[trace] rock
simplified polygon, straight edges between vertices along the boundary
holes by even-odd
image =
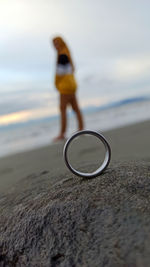
[[[50,182],[50,173],[41,180],[41,174],[28,177],[16,186],[17,187],[7,194],[2,196],[0,200],[0,267],[7,266],[45,267],[52,266],[68,267],[79,266],[99,267],[104,266],[144,267],[149,265],[150,257],[150,168],[146,163],[132,162],[128,163],[115,163],[102,175],[93,179],[84,179],[76,177],[71,174],[64,174],[53,186]]]

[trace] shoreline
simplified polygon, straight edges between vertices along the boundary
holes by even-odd
[[[10,190],[19,182],[27,177],[45,172],[50,176],[52,181],[61,179],[61,175],[66,173],[70,174],[70,172],[65,165],[62,154],[64,143],[57,143],[59,144],[54,144],[27,151],[4,157],[0,159],[0,195]],[[102,133],[108,141],[111,147],[112,152],[112,156],[110,166],[113,166],[113,162],[129,162],[135,160],[145,162],[149,162],[150,158],[149,149],[150,151],[149,143],[150,121],[147,120],[143,122],[134,124],[119,128],[110,130]],[[97,159],[97,151],[94,156],[92,153],[93,145],[92,142],[88,148],[87,152],[89,152],[89,163],[91,158]],[[78,159],[74,158],[74,160],[76,163]],[[85,156],[87,154],[85,151]]]
[[[0,161],[7,158],[12,157],[19,154],[28,153],[34,151],[35,151],[46,148],[47,147],[51,147],[59,145],[64,145],[67,139],[71,137],[71,135],[68,136],[65,141],[61,141],[57,143],[55,143],[51,140],[50,142],[45,142],[47,143],[43,144],[42,143],[37,146],[24,149],[21,149],[17,151],[8,153],[9,154],[0,155]],[[150,119],[144,119],[146,120],[134,121],[136,122],[131,122],[124,124],[124,123],[120,125],[116,126],[116,124],[113,128],[113,126],[108,129],[104,130],[94,129],[85,128],[84,130],[91,130],[104,134],[106,133],[106,135],[110,133],[109,132],[120,130],[120,129],[140,124],[145,123],[147,123]],[[72,134],[73,136],[73,133]]]
[[[24,126],[23,125],[18,128],[13,128],[12,130],[0,131],[0,147],[1,145],[0,158],[5,157],[19,153],[36,149],[52,144],[54,138],[59,131],[59,122],[56,120],[52,122],[46,121],[38,122]],[[140,123],[150,119],[150,101],[142,101],[144,102],[128,104],[108,109],[84,114],[85,129],[100,130],[101,132],[105,132],[122,127],[125,127],[136,123]],[[69,117],[68,118],[68,126],[67,137],[72,135],[76,130],[77,128],[75,116]]]

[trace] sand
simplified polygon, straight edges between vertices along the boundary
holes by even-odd
[[[36,174],[44,173],[48,173],[49,177],[50,177],[49,182],[53,184],[54,183],[61,179],[62,174],[70,173],[66,167],[63,159],[62,154],[64,143],[51,145],[37,149],[29,151],[6,157],[0,159],[0,194],[5,193],[15,187],[15,184],[19,182],[26,177]],[[107,132],[102,132],[110,144],[112,152],[112,156],[110,166],[113,167],[113,162],[117,161],[121,162],[128,161],[128,162],[137,160],[146,162],[150,162],[150,144],[149,140],[150,126],[150,121],[146,121],[144,122],[116,129],[111,130]],[[95,162],[98,157],[97,153],[93,153],[93,142],[87,144],[87,149],[84,154],[88,154],[88,159],[91,164]],[[73,158],[74,162],[78,164],[79,160],[78,154],[76,150],[76,156]],[[77,151],[78,147],[75,147]],[[82,161],[81,164],[82,167]]]
[[[149,135],[150,121],[140,123],[113,130],[103,133],[111,145],[112,157],[109,167],[102,175],[92,179],[85,179],[77,177],[66,168],[62,156],[63,144],[57,144],[7,157],[0,160],[0,170],[1,174],[0,189],[0,266],[29,266],[44,267],[53,266],[68,267],[72,266],[99,267],[104,266],[117,267],[148,267],[150,260],[150,171]],[[92,167],[96,167],[97,160],[100,156],[97,144],[84,138],[81,143],[75,146],[73,156],[73,161],[84,170],[90,171]],[[79,157],[77,150],[82,147],[82,152]],[[82,156],[84,160],[81,162]]]

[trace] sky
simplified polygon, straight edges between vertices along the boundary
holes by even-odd
[[[79,95],[81,106],[84,107],[90,105],[101,105],[116,99],[116,97],[123,97],[150,92],[150,36],[149,32],[150,24],[150,15],[149,17],[150,4],[149,0],[72,0],[0,0],[0,31],[1,35],[0,48],[0,125],[4,125],[36,118],[48,116],[58,113],[58,96],[53,83],[55,67],[56,54],[51,41],[54,36],[61,35],[66,41],[70,48],[76,68],[76,74],[79,86]]]

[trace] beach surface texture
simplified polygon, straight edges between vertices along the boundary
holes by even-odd
[[[63,267],[84,266],[94,267],[107,266],[118,267],[116,266],[129,267],[146,267],[150,266],[150,156],[150,144],[149,140],[150,126],[150,120],[140,123],[116,129],[103,133],[110,144],[112,151],[112,157],[111,162],[106,171],[101,175],[92,179],[84,179],[76,176],[67,169],[64,163],[62,156],[63,144],[57,144],[3,158],[0,161],[0,267],[5,266],[19,266],[38,267],[59,266]],[[98,157],[98,151],[94,154],[92,141],[82,153],[92,155],[92,161],[87,160],[82,167],[86,170],[90,172]],[[74,156],[74,162],[79,164],[79,158]]]

